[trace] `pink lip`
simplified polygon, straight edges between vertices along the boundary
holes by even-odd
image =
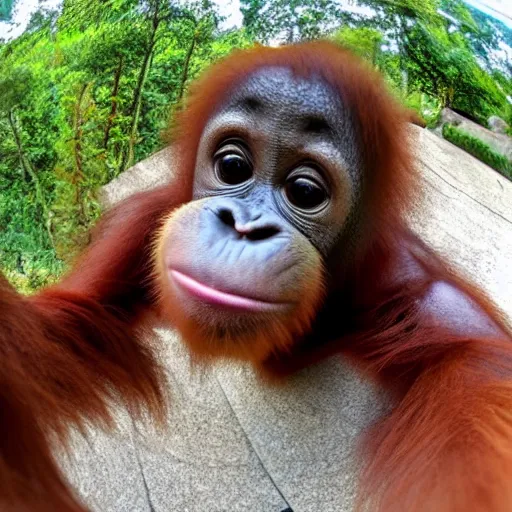
[[[202,301],[213,305],[251,312],[268,312],[275,311],[287,305],[283,303],[272,303],[249,298],[220,291],[205,285],[178,271],[174,270],[170,270],[170,274],[179,287],[185,290],[190,294]]]

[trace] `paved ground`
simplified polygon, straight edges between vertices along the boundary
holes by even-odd
[[[419,233],[435,248],[484,288],[511,319],[512,316],[512,182],[457,147],[425,130],[413,127],[418,136],[416,149],[425,185],[425,202],[412,218],[411,225]]]
[[[170,382],[172,410],[168,429],[158,433],[149,425],[135,425],[120,411],[120,432],[112,436],[93,430],[87,440],[76,435],[72,457],[63,459],[63,465],[71,481],[93,510],[102,512],[227,511],[279,512],[291,507],[294,512],[350,512],[354,489],[354,470],[353,451],[357,434],[387,406],[385,397],[357,375],[354,370],[342,362],[332,360],[303,372],[279,389],[263,386],[246,366],[219,366],[207,372],[192,371],[186,353],[177,338],[170,331],[159,331]],[[427,194],[425,201],[411,219],[412,226],[433,245],[483,286],[512,319],[512,183],[454,146],[426,131],[412,127]],[[105,189],[105,202],[111,204],[134,191],[149,188],[172,177],[167,150],[139,164]]]

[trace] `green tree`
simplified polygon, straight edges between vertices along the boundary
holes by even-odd
[[[45,280],[48,272],[60,268],[54,249],[55,241],[53,213],[51,207],[53,196],[53,177],[50,171],[56,159],[55,145],[56,137],[56,111],[55,90],[51,82],[50,63],[55,49],[47,26],[25,34],[11,43],[0,46],[0,155],[0,263],[21,276],[29,283],[37,284]]]
[[[228,52],[234,47],[249,44],[245,30],[221,33],[217,29],[219,17],[211,2],[206,0],[186,5],[173,1],[113,0],[65,0],[62,13],[39,11],[33,16],[28,28],[21,37],[0,46],[0,80],[2,87],[0,118],[0,241],[2,265],[21,287],[37,286],[71,260],[88,239],[88,229],[98,216],[100,209],[96,198],[98,189],[117,175],[129,164],[145,157],[163,145],[160,134],[168,122],[170,108],[182,97],[190,80],[212,61]]]
[[[411,78],[419,89],[423,92],[439,99],[442,107],[454,108],[484,123],[489,115],[503,107],[506,99],[492,78],[480,67],[465,38],[460,32],[449,33],[443,26],[428,26],[418,23],[409,33],[405,46],[408,57],[407,68]]]
[[[473,50],[477,56],[484,60],[488,69],[499,68],[504,68],[512,77],[512,52],[504,53],[500,46],[502,42],[512,48],[512,29],[499,20],[496,19],[469,5],[465,4],[464,7],[470,14],[475,23],[477,30],[467,34]]]
[[[15,144],[15,149],[21,173],[22,180],[30,179],[33,184],[37,200],[47,227],[48,237],[53,245],[53,238],[51,232],[51,222],[45,192],[31,161],[23,140],[24,136],[16,111],[22,106],[28,96],[33,85],[33,79],[31,73],[25,68],[16,68],[12,70],[3,70],[3,76],[0,80],[0,114],[6,117],[12,138]]]
[[[337,27],[341,24],[353,19],[352,15],[341,8],[340,3],[335,0],[241,0],[241,11],[243,15],[244,25],[250,35],[259,41],[267,43],[274,40],[290,43],[305,39],[310,39],[318,37]]]
[[[333,40],[352,51],[359,56],[373,65],[374,67],[379,68],[382,60],[383,55],[382,46],[384,42],[384,36],[379,30],[368,27],[359,27],[357,28],[345,27],[333,34]]]

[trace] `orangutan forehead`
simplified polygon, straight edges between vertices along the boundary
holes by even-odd
[[[319,77],[303,78],[294,75],[290,69],[283,67],[267,67],[259,69],[250,75],[234,90],[229,99],[221,108],[222,112],[230,111],[243,112],[252,116],[270,118],[278,116],[282,119],[292,120],[301,127],[303,131],[333,135],[344,130],[351,124],[349,113],[340,96],[328,83]]]

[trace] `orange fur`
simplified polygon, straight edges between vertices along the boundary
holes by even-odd
[[[0,442],[0,503],[2,509],[38,512],[78,512],[82,509],[61,476],[50,451],[55,434],[64,442],[68,426],[89,421],[109,425],[109,401],[120,397],[134,415],[146,406],[159,417],[165,413],[162,375],[141,328],[144,313],[157,307],[164,299],[168,315],[189,340],[193,350],[203,357],[211,354],[179,314],[170,289],[154,276],[152,251],[170,214],[189,200],[199,136],[207,120],[229,94],[251,72],[262,67],[284,66],[303,77],[319,76],[338,92],[354,119],[364,166],[361,212],[349,257],[340,258],[337,275],[325,275],[326,295],[321,314],[311,322],[322,285],[320,266],[313,262],[315,287],[296,325],[283,327],[287,333],[296,331],[298,338],[291,347],[289,335],[281,336],[282,325],[276,325],[256,340],[257,351],[228,353],[253,360],[266,372],[282,376],[333,354],[344,354],[395,392],[396,407],[364,436],[360,505],[373,511],[500,512],[512,509],[512,334],[499,312],[474,285],[455,274],[433,251],[411,234],[404,220],[420,189],[407,142],[407,113],[389,97],[379,76],[348,53],[329,43],[318,42],[274,49],[260,47],[232,55],[216,65],[197,82],[172,131],[180,171],[177,183],[129,198],[104,219],[95,241],[61,284],[28,299],[19,296],[0,280],[0,354],[0,408],[2,415]],[[470,301],[495,328],[487,331],[476,328],[459,329],[453,316],[431,312],[428,298],[437,283],[448,283],[461,301]],[[311,326],[312,331],[300,337]]]
[[[164,386],[163,375],[153,355],[140,315],[149,306],[150,294],[148,287],[151,266],[146,255],[151,245],[154,232],[166,212],[180,201],[181,195],[168,189],[163,189],[136,195],[106,216],[94,242],[77,263],[73,272],[57,285],[31,297],[21,297],[0,278],[0,353],[3,357],[0,372],[0,409],[2,413],[0,444],[0,510],[21,512],[79,512],[83,509],[66,485],[51,453],[55,440],[65,444],[70,426],[82,427],[88,421],[105,428],[113,425],[109,406],[112,400],[121,400],[135,417],[147,408],[160,420],[165,414]]]
[[[363,204],[354,259],[340,262],[339,282],[327,284],[336,289],[337,309],[333,306],[332,339],[311,339],[296,345],[292,351],[271,356],[263,363],[263,370],[274,375],[285,375],[335,353],[345,353],[365,370],[396,391],[397,407],[365,436],[360,505],[382,512],[407,511],[446,511],[487,510],[494,512],[512,509],[512,493],[508,475],[512,467],[512,398],[511,333],[500,313],[475,286],[458,276],[427,247],[410,234],[404,218],[417,199],[420,188],[417,171],[412,163],[406,131],[410,113],[396,104],[387,93],[380,77],[348,53],[329,43],[316,42],[278,48],[258,48],[236,53],[214,66],[192,87],[188,102],[180,113],[170,134],[183,158],[181,168],[187,175],[192,172],[202,127],[218,106],[252,72],[262,67],[285,66],[301,77],[320,77],[338,92],[353,115],[364,160],[365,186],[362,192]],[[460,334],[450,328],[450,317],[444,328],[421,307],[436,282],[448,282],[486,315],[497,328],[499,335]]]

